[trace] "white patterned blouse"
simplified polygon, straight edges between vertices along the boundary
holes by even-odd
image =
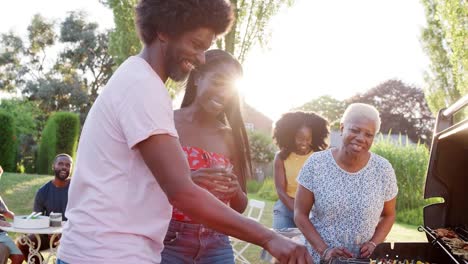
[[[314,153],[305,163],[297,179],[299,184],[314,193],[315,201],[309,216],[310,220],[326,244],[330,247],[343,247],[352,240],[362,243],[371,239],[378,223],[385,202],[394,198],[397,194],[398,190],[395,173],[390,163],[379,155],[372,153],[367,165],[358,172],[352,173],[346,171],[339,167],[334,158],[331,149]],[[306,245],[313,258],[315,263],[319,263],[320,256],[306,240]]]

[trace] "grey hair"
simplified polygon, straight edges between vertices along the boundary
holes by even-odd
[[[343,124],[347,124],[350,120],[356,118],[363,119],[367,119],[372,121],[375,123],[375,127],[376,129],[375,133],[379,132],[381,124],[381,121],[379,113],[377,109],[373,106],[368,104],[360,103],[353,103],[348,106],[345,111],[341,119],[341,123]]]

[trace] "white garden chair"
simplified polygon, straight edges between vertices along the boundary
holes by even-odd
[[[263,214],[264,209],[266,204],[264,201],[255,200],[253,199],[249,199],[247,210],[247,217],[255,221],[259,222]],[[231,237],[234,254],[234,260],[238,263],[250,264],[251,263],[242,255],[247,249],[250,245],[250,243],[243,241],[233,237]]]

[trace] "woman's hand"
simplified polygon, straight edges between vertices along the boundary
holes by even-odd
[[[332,257],[335,258],[342,257],[346,258],[350,258],[352,257],[352,253],[347,250],[346,248],[341,247],[337,247],[333,248],[327,249],[324,256],[321,257],[326,261],[330,260]]]
[[[223,187],[219,188],[216,188],[215,191],[216,192],[216,196],[219,197],[224,200],[229,200],[234,197],[240,192],[242,192],[242,189],[238,180],[238,177],[233,173],[227,173],[223,176],[224,178],[229,180],[218,183]]]
[[[361,257],[366,258],[367,258],[372,254],[376,247],[376,244],[370,241],[367,241],[361,245],[360,254],[361,252]]]
[[[191,172],[191,177],[194,183],[203,188],[204,188],[213,194],[219,189],[227,189],[225,186],[229,185],[230,178],[225,176],[227,175],[226,169],[220,168],[202,168]]]

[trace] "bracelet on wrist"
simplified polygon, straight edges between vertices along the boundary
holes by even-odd
[[[333,248],[329,247],[327,247],[323,252],[320,257],[321,259],[325,259],[326,255],[328,252],[329,251]]]
[[[372,245],[373,245],[374,248],[376,248],[377,244],[370,240],[366,242],[369,243]]]

